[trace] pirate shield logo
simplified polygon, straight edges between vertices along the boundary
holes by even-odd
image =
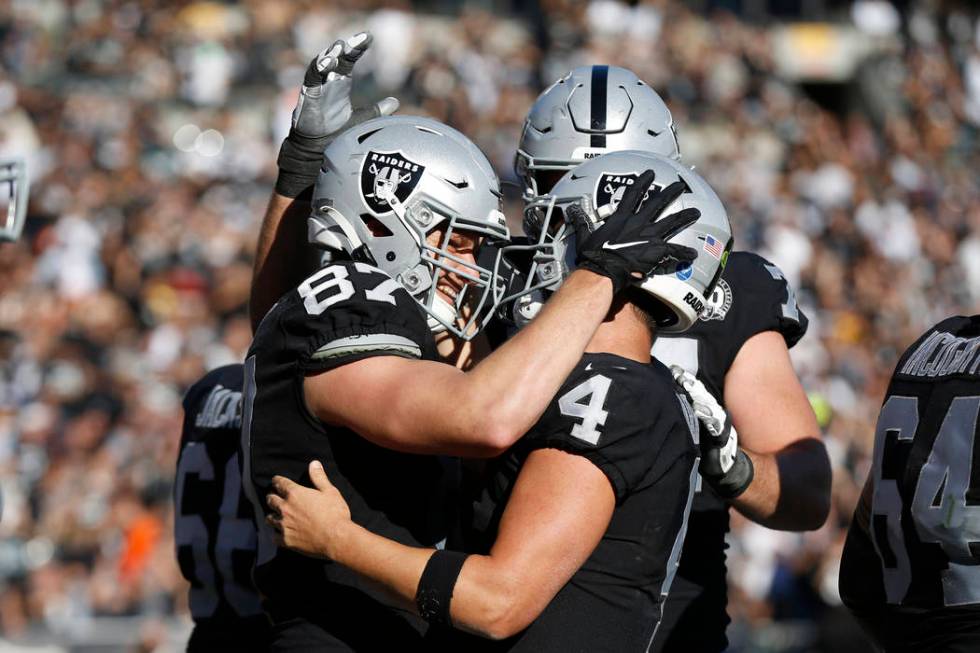
[[[406,159],[400,152],[381,152],[369,151],[363,160],[360,178],[362,196],[368,207],[376,214],[383,214],[392,210],[391,199],[396,197],[399,202],[405,202],[417,185],[426,167]]]
[[[613,210],[617,207],[627,189],[634,184],[639,175],[635,173],[622,174],[612,173],[604,173],[599,177],[594,195],[596,207],[601,207],[611,203]],[[641,202],[641,206],[650,196],[650,191],[659,192],[660,188],[654,181],[651,185]]]

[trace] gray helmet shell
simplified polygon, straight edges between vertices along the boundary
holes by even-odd
[[[651,275],[638,282],[638,286],[662,302],[670,311],[672,317],[659,324],[660,330],[667,333],[684,331],[696,322],[723,269],[733,242],[731,229],[726,210],[716,194],[701,176],[673,159],[648,152],[625,151],[609,153],[583,163],[560,179],[550,194],[530,202],[525,209],[525,230],[542,250],[552,245],[551,259],[533,266],[529,287],[539,288],[550,282],[550,289],[555,289],[574,267],[575,250],[573,229],[564,223],[564,208],[580,202],[595,229],[614,211],[627,188],[647,169],[656,173],[649,190],[657,191],[679,180],[686,184],[687,190],[662,213],[667,216],[686,208],[697,208],[701,215],[694,224],[670,238],[669,242],[687,246],[696,250],[698,258],[689,266],[681,266],[671,273]],[[556,213],[562,218],[555,228]]]
[[[0,161],[0,241],[14,242],[18,239],[22,231],[26,217],[29,191],[29,182],[24,161],[20,159],[6,159]]]
[[[308,234],[310,244],[376,265],[405,287],[428,314],[434,331],[446,329],[465,339],[473,337],[485,323],[494,305],[496,281],[493,271],[457,257],[446,248],[454,231],[463,230],[492,241],[510,238],[503,213],[498,179],[485,155],[469,139],[451,127],[434,120],[413,116],[386,116],[366,121],[344,132],[325,149],[324,162],[314,188]],[[452,307],[435,293],[440,274],[451,273],[468,282]],[[443,236],[437,246],[427,243],[428,234],[440,228]],[[473,313],[463,324],[459,321],[465,303]]]
[[[681,158],[671,114],[661,97],[630,70],[615,66],[596,65],[576,68],[544,91],[536,100],[525,121],[515,162],[515,169],[523,184],[525,202],[549,191],[540,179],[542,172],[564,172],[584,161],[612,151],[632,150],[647,151],[676,159]]]

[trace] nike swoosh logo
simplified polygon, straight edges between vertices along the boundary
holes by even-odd
[[[584,371],[591,371],[592,367],[592,363],[588,363],[584,369]]]
[[[637,241],[615,244],[610,244],[607,240],[601,248],[609,250],[614,250],[641,245],[647,244],[648,241]]]

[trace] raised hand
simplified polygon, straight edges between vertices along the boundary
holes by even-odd
[[[372,39],[370,33],[363,32],[335,42],[315,56],[307,68],[297,104],[292,115],[292,127],[281,148],[278,160],[279,174],[276,184],[276,192],[287,197],[296,197],[314,185],[321,164],[323,151],[336,135],[349,128],[371,118],[394,113],[400,105],[396,98],[388,97],[368,107],[352,108],[351,95],[353,84],[352,74],[355,64],[370,46]]]

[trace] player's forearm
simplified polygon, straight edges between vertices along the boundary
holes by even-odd
[[[822,526],[829,514],[831,475],[829,460],[824,444],[816,438],[808,438],[793,443],[775,454],[759,454],[745,450],[754,465],[754,478],[743,494],[733,501],[733,506],[750,519],[769,528],[792,531],[814,530]]]
[[[455,455],[469,457],[494,457],[507,449],[536,423],[577,362],[608,311],[612,300],[611,283],[604,277],[585,271],[573,273],[533,322],[511,340],[466,373],[442,363],[381,357],[359,361],[304,380],[307,403],[316,415],[325,422],[343,424],[380,446],[410,453]],[[367,383],[371,385],[370,402],[362,390]]]
[[[379,586],[406,609],[416,611],[415,594],[423,571],[434,549],[408,546],[374,533],[352,522],[347,522],[337,531],[337,524],[333,525],[334,531],[320,538],[319,554],[323,557],[328,558],[349,568],[363,577]]]
[[[505,344],[467,373],[461,401],[477,409],[480,419],[495,432],[494,440],[509,447],[537,421],[581,356],[608,312],[613,298],[612,285],[607,278],[585,271],[575,271],[565,282],[562,287],[545,305],[539,316]]]
[[[303,267],[299,262],[305,258],[306,219],[310,210],[309,201],[286,197],[273,192],[261,224],[255,255],[249,303],[249,314],[253,333],[268,311],[279,298],[302,280],[304,271]]]
[[[379,586],[407,609],[417,613],[416,594],[421,577],[434,549],[407,546],[373,533],[353,523],[344,526],[344,535],[331,537],[332,546],[323,548],[323,555],[347,567]],[[451,615],[455,627],[486,637],[497,639],[512,635],[528,625],[534,617],[514,619],[515,602],[512,589],[519,584],[510,581],[510,576],[489,556],[472,555],[467,558],[452,594]]]

